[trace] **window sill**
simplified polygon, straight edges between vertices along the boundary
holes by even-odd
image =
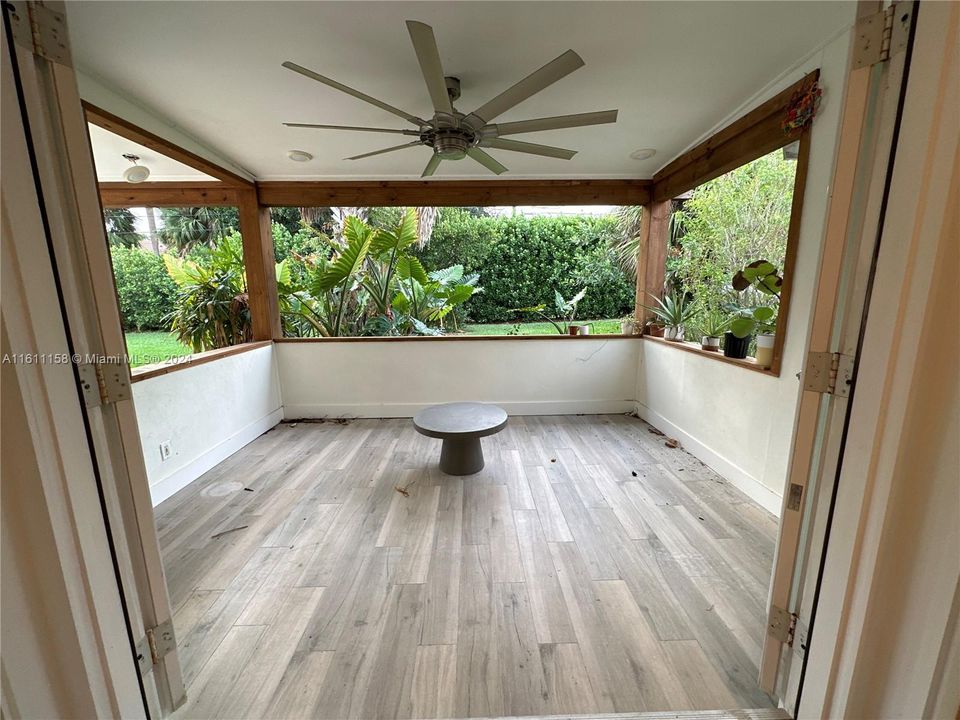
[[[538,335],[465,335],[419,336],[382,336],[338,337],[281,338],[274,341],[278,343],[303,343],[386,342],[390,343],[399,342],[475,341],[557,341],[620,340],[631,340],[640,339],[639,335],[605,334],[597,334],[572,336],[558,334]]]
[[[271,345],[271,340],[244,343],[242,344],[174,358],[164,362],[147,365],[135,368],[130,371],[132,383],[138,382],[217,360],[226,357],[242,353]]]
[[[774,369],[757,364],[754,358],[739,359],[727,357],[722,352],[714,352],[703,350],[699,343],[667,340],[663,338],[646,335],[642,335],[643,339],[683,351],[695,354],[708,359],[718,361],[774,377],[779,377],[780,373]]]

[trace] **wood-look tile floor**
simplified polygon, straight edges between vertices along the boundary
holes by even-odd
[[[441,442],[416,434],[409,419],[280,424],[157,508],[157,518],[188,698],[177,718],[429,718],[577,714],[696,709],[769,708],[772,702],[755,684],[765,622],[764,609],[777,521],[682,449],[671,449],[645,423],[628,416],[513,417],[504,432],[483,441],[487,465],[480,474],[462,478],[442,475],[436,467]]]

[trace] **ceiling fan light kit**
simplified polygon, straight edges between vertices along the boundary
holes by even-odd
[[[453,104],[462,95],[459,78],[444,75],[433,29],[424,23],[410,20],[406,23],[434,110],[433,118],[425,120],[290,61],[283,62],[284,67],[391,113],[416,126],[417,130],[299,123],[283,123],[290,127],[399,134],[418,138],[412,141],[346,158],[356,160],[413,147],[425,146],[432,149],[433,154],[420,177],[433,176],[442,160],[459,160],[469,157],[497,175],[509,170],[483,149],[490,148],[567,160],[574,157],[577,151],[503,138],[507,135],[617,122],[617,110],[583,113],[497,124],[491,121],[584,65],[584,61],[573,50],[569,50],[532,73],[469,114],[460,113]]]

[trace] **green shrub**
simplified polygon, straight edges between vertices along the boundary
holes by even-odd
[[[510,309],[552,303],[555,291],[568,298],[586,286],[586,296],[579,305],[578,318],[620,317],[633,308],[634,284],[617,266],[614,255],[607,249],[609,234],[616,232],[616,219],[582,216],[564,217],[478,216],[459,208],[445,208],[441,212],[428,246],[417,253],[425,265],[435,267],[461,263],[467,271],[480,273],[485,292],[474,295],[464,307],[464,313],[471,322],[484,323],[522,319],[521,315]]]
[[[123,326],[125,330],[169,329],[169,323],[164,321],[164,317],[173,311],[178,288],[167,272],[162,258],[152,253],[136,248],[111,246],[111,255]]]

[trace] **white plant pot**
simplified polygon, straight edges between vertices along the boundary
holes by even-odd
[[[721,338],[716,336],[702,336],[701,343],[702,349],[713,352],[719,352]]]
[[[586,335],[590,335],[591,325],[580,325],[579,328],[579,335],[583,336]]]
[[[683,340],[684,331],[682,326],[666,326],[664,333],[664,338],[668,340],[679,341]]]
[[[769,334],[761,334],[756,336],[756,345],[757,347],[755,359],[758,365],[769,367],[772,365],[773,355],[773,348],[775,340],[775,334],[771,333]]]
[[[621,332],[622,335],[631,335],[635,334],[635,321],[631,320],[625,320],[620,322]]]

